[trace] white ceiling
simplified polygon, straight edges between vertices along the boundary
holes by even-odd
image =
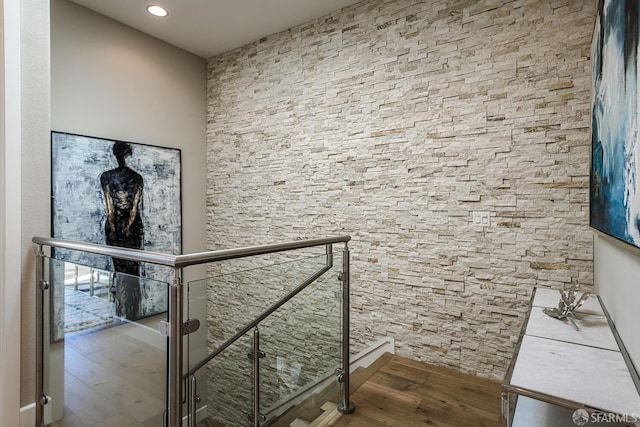
[[[363,0],[157,0],[72,0],[74,2],[143,32],[205,58],[248,44],[266,36],[283,31]],[[149,4],[158,4],[170,11],[166,18],[158,18],[151,15],[145,10]]]

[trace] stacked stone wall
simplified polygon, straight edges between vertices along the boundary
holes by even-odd
[[[500,380],[507,370],[533,286],[563,288],[576,284],[589,289],[592,285],[592,234],[588,227],[590,76],[590,44],[595,15],[594,0],[441,1],[375,0],[363,2],[208,60],[208,183],[207,208],[209,248],[217,249],[331,234],[351,234],[352,350],[357,351],[385,336],[394,337],[399,355]],[[491,226],[473,226],[473,211],[489,211]]]

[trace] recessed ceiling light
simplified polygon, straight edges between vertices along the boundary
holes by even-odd
[[[151,5],[147,7],[147,11],[153,15],[156,16],[160,17],[164,17],[168,15],[168,11],[164,8],[160,6],[156,5]]]

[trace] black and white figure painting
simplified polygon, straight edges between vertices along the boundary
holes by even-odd
[[[52,132],[52,221],[53,237],[67,240],[128,248],[176,255],[181,253],[181,159],[180,150],[57,132]],[[115,307],[115,316],[132,321],[167,311],[167,286],[159,286],[158,282],[171,282],[173,270],[163,267],[73,251],[56,250],[55,258],[98,269],[115,272],[111,292]]]
[[[638,51],[640,0],[600,0],[593,38],[592,51],[593,80],[592,87],[592,148],[590,181],[590,226],[627,243],[640,247],[640,144],[638,140],[638,121],[640,110],[638,106],[639,89],[638,82]]]

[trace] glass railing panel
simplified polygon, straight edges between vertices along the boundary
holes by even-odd
[[[252,407],[252,385],[253,381],[251,353],[253,344],[253,333],[249,333],[242,336],[233,344],[210,361],[194,374],[196,380],[195,395],[191,397],[195,403],[195,413],[196,425],[201,426],[232,427],[245,427],[251,425]]]
[[[342,266],[342,253],[335,253],[333,257],[333,267],[266,319],[259,325],[260,337],[260,348],[265,354],[260,366],[260,405],[263,413],[267,418],[267,425],[273,423],[291,406],[298,405],[308,396],[315,393],[322,393],[328,386],[335,385],[337,377],[337,371],[341,366],[342,320],[342,284],[339,276]],[[321,406],[326,401],[317,403]]]
[[[45,306],[45,371],[44,392],[52,398],[44,412],[45,423],[61,427],[81,425],[86,426],[113,425],[139,426],[162,425],[166,406],[166,377],[167,339],[158,332],[158,322],[167,319],[168,284],[146,278],[136,277],[54,259],[46,259],[45,279],[49,284]]]
[[[341,286],[338,276],[341,266],[340,254],[328,257],[324,246],[315,251],[321,254],[226,274],[222,274],[188,283],[188,318],[200,320],[200,329],[188,336],[188,360],[189,370],[201,365],[203,361],[218,348],[281,299],[314,276],[320,275],[318,282],[310,285],[313,290],[305,291],[292,299],[301,301],[287,304],[293,311],[288,315],[295,323],[313,321],[325,331],[314,336],[320,340],[329,336],[321,349],[331,352],[330,360],[314,364],[314,371],[305,371],[302,376],[301,385],[307,387],[321,377],[333,374],[339,363],[340,354]],[[200,368],[195,374],[197,379],[196,418],[200,422],[204,415],[215,425],[247,425],[251,411],[251,376],[253,371],[248,355],[251,351],[252,331],[248,331],[249,338],[242,336],[246,344],[235,344]],[[285,350],[298,352],[296,356],[283,361],[296,365],[300,363],[303,343]],[[273,335],[286,332],[285,323],[274,321],[267,324],[274,330]],[[313,319],[301,307],[310,303],[316,305]],[[270,392],[269,405],[281,400],[284,394]],[[332,261],[338,265],[327,273],[328,265]],[[273,370],[278,371],[274,361]]]
[[[231,273],[188,282],[188,317],[198,319],[201,325],[199,335],[189,335],[189,367],[192,368],[225,341],[231,337],[271,306],[303,282],[312,274],[326,265],[327,255],[323,254]]]

